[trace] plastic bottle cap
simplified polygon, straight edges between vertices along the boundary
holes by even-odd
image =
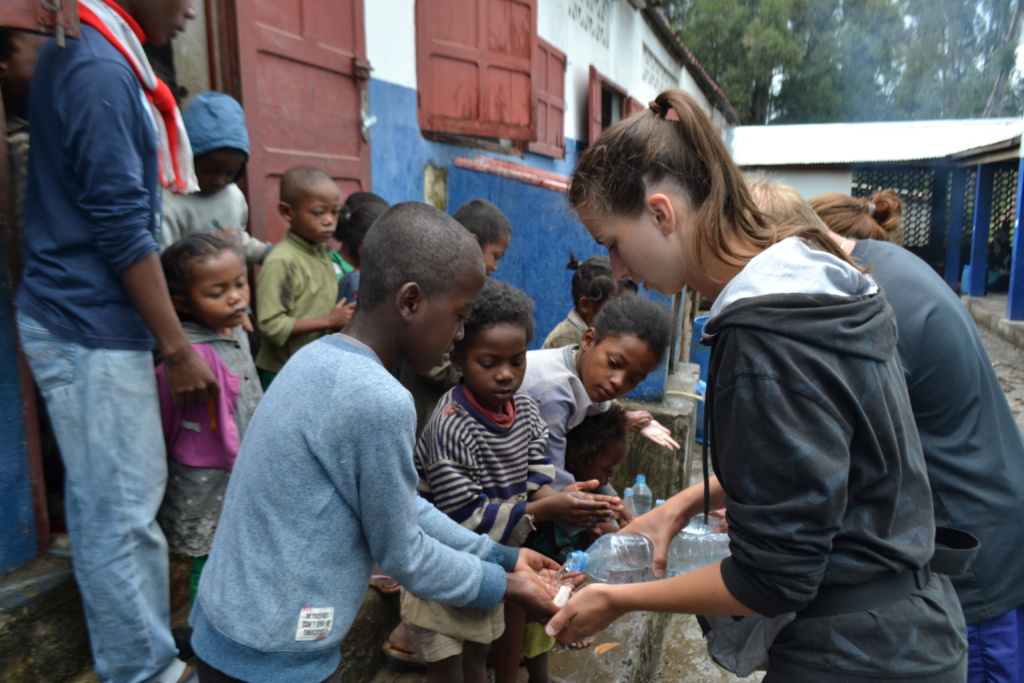
[[[636,483],[646,483],[646,479],[645,475],[639,473],[636,477]]]
[[[576,572],[581,572],[585,571],[586,565],[586,555],[584,551],[572,551],[568,553],[565,567],[567,571]]]
[[[665,503],[665,499],[657,499],[655,503],[655,507],[659,506],[664,503]]]
[[[623,493],[624,496],[633,496],[634,492],[632,488],[626,488]]]

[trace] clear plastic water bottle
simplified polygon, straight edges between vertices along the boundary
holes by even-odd
[[[596,581],[605,583],[622,584],[646,582],[651,579],[654,549],[651,541],[644,536],[618,533],[602,535],[585,551],[573,551],[568,554],[568,558],[559,575],[569,572],[584,572]]]
[[[696,515],[690,522],[671,542],[668,553],[666,577],[670,577],[680,575],[719,561],[730,555],[728,534],[714,532],[720,526],[721,520],[717,517],[708,517],[708,525],[703,522],[703,515]]]
[[[650,489],[646,484],[646,476],[639,473],[636,477],[636,482],[633,487],[634,506],[637,516],[642,515],[648,512],[652,509],[653,495]]]
[[[630,510],[635,514],[636,512],[634,501],[634,491],[632,487],[628,487],[623,490],[622,501],[624,506]]]

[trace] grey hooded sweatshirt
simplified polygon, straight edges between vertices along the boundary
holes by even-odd
[[[731,557],[722,562],[723,581],[736,599],[766,617],[800,610],[810,604],[822,586],[863,583],[925,565],[934,553],[934,518],[926,472],[896,348],[896,329],[891,310],[871,278],[797,238],[788,238],[755,257],[721,293],[705,330],[705,342],[712,345],[708,402],[712,464],[727,496]],[[849,615],[797,619],[782,631],[771,648],[767,681],[810,682],[901,680],[962,681],[965,676],[965,625],[949,578],[935,574],[923,588],[896,603]]]

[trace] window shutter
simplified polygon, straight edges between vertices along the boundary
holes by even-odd
[[[417,71],[419,94],[419,122],[422,130],[526,141],[534,139],[537,125],[533,109],[535,96],[533,64],[537,41],[537,0],[417,0],[416,6],[417,50]]]
[[[532,152],[558,158],[565,158],[564,130],[566,57],[563,53],[542,39],[538,39],[537,49],[535,53],[536,95],[536,103],[535,108],[537,124],[536,141],[529,143],[528,149]]]
[[[589,123],[588,130],[588,144],[593,144],[600,134],[603,128],[602,123],[602,77],[592,64],[589,69],[588,110]]]
[[[629,112],[626,90],[599,72],[591,64],[589,75],[588,103],[589,133],[588,143],[592,144],[600,134],[603,129],[623,117],[627,116]],[[612,106],[618,101],[618,109],[614,111],[609,119],[605,120],[603,109],[603,100],[606,90],[612,99]]]
[[[626,101],[625,110],[625,115],[630,116],[638,112],[644,111],[647,107],[638,100],[630,96]]]

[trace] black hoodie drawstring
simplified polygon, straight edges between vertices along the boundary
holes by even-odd
[[[710,497],[709,468],[709,460],[710,448],[713,398],[713,383],[710,371],[711,361],[714,351],[714,344],[708,344],[711,348],[709,355],[709,370],[704,393],[703,433],[702,452],[703,488],[703,523],[708,526],[709,518]]]

